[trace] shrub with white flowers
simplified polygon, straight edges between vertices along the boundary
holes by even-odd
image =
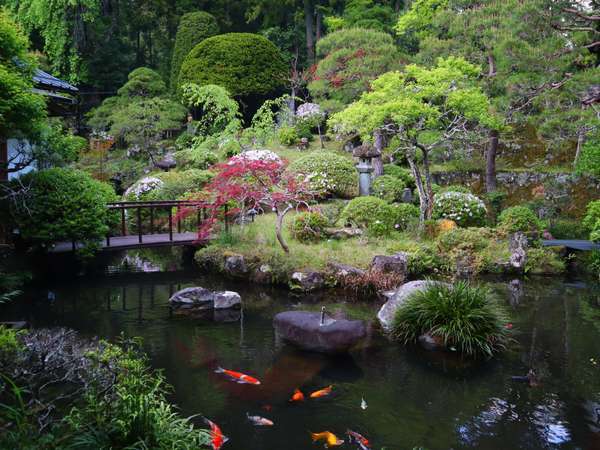
[[[413,204],[407,203],[396,203],[392,205],[395,211],[394,228],[399,231],[404,231],[411,222],[417,222],[419,217],[419,208]]]
[[[321,122],[324,118],[324,114],[319,104],[313,103],[304,103],[297,108],[296,112],[296,116],[298,120],[308,120],[312,122]]]
[[[433,218],[438,219],[448,219],[454,221],[461,227],[480,226],[484,224],[487,211],[484,202],[473,194],[458,192],[445,192],[435,196],[433,210]]]
[[[247,150],[235,156],[230,159],[230,163],[234,163],[239,160],[254,161],[259,161],[257,160],[276,162],[282,163],[281,157],[275,153],[271,151],[267,150]]]
[[[349,159],[335,153],[321,152],[312,152],[298,159],[290,164],[288,171],[301,175],[310,185],[311,189],[317,192],[323,197],[332,195],[344,198],[349,198],[357,195],[358,187],[358,178],[353,162]]]
[[[373,181],[372,188],[372,195],[381,198],[390,203],[402,201],[402,196],[404,189],[406,186],[402,179],[396,178],[391,175],[383,175],[378,177]]]
[[[139,180],[126,190],[123,196],[125,200],[133,201],[131,200],[139,200],[146,194],[152,191],[163,188],[164,183],[162,180],[156,177],[148,176],[150,177],[145,177]]]

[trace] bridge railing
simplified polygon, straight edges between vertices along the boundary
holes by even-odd
[[[133,219],[137,233],[139,245],[143,243],[143,236],[150,234],[157,234],[156,231],[162,232],[163,226],[157,227],[156,219],[159,212],[167,211],[169,241],[173,241],[173,232],[182,233],[182,210],[192,208],[197,210],[196,217],[196,226],[199,226],[202,221],[205,217],[205,212],[202,208],[198,208],[196,202],[183,200],[168,200],[166,201],[126,201],[107,203],[108,210],[120,211],[120,236],[130,236],[128,223]],[[148,211],[147,219],[149,223],[149,233],[144,232],[142,213],[144,211]],[[115,234],[109,232],[106,237],[106,246],[110,248],[111,242],[111,237],[115,237]],[[133,217],[128,217],[128,211],[133,211]]]

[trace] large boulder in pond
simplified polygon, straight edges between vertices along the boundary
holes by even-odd
[[[389,331],[391,330],[392,324],[397,311],[399,309],[409,296],[416,292],[425,290],[432,285],[439,282],[427,280],[416,280],[404,284],[394,291],[392,295],[388,295],[389,300],[383,305],[377,315],[378,318],[384,330]]]
[[[367,331],[366,325],[363,321],[325,318],[323,325],[320,324],[321,313],[317,312],[295,311],[288,311],[277,314],[274,319],[274,326],[277,336],[281,339],[304,350],[333,354],[346,352],[356,345],[366,337]]]
[[[174,307],[192,308],[197,310],[204,309],[232,309],[241,307],[241,298],[238,293],[231,291],[214,291],[201,287],[189,287],[176,292],[169,298],[169,303]]]

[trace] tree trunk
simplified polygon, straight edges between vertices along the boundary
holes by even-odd
[[[496,74],[496,66],[494,57],[490,51],[487,56],[488,64],[488,77],[494,77]]]
[[[289,253],[289,248],[284,239],[282,233],[282,227],[284,218],[287,213],[293,208],[289,205],[282,211],[277,210],[276,231],[276,237],[281,246],[285,253]]]
[[[321,39],[322,35],[322,14],[320,10],[317,10],[316,13],[316,31],[315,29],[316,35],[316,42],[317,42]]]
[[[304,13],[305,17],[306,39],[307,56],[309,64],[313,64],[315,62],[314,43],[314,32],[313,27],[314,9],[313,0],[304,0]]]
[[[432,216],[433,202],[433,194],[431,178],[429,166],[428,150],[422,147],[421,148],[423,155],[423,170],[425,178],[425,182],[426,202],[426,213],[425,218],[429,220]]]
[[[419,229],[423,231],[424,223],[426,218],[428,207],[428,201],[424,186],[419,168],[415,162],[412,154],[407,154],[407,160],[412,171],[414,177],[417,190],[419,194],[420,207],[419,224]]]
[[[383,175],[383,161],[381,156],[372,159],[372,163],[374,170],[373,175],[373,179]],[[385,144],[385,137],[382,132],[376,131],[375,134],[375,140],[374,145],[375,149],[381,153]]]
[[[486,154],[486,192],[493,192],[497,189],[496,176],[496,158],[499,140],[499,134],[497,130],[491,130],[489,134],[489,139],[488,146]]]
[[[575,159],[574,157],[573,165],[576,166],[580,157],[582,148],[585,143],[586,138],[585,133],[582,129],[578,131],[578,136],[576,150]]]

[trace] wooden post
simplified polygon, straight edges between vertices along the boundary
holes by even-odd
[[[121,228],[122,236],[126,236],[126,232],[125,215],[125,208],[124,206],[121,210]]]
[[[106,236],[106,247],[110,247],[110,231]]]
[[[154,209],[151,205],[150,210],[150,234],[153,234],[154,232]]]
[[[72,251],[75,252],[76,250],[76,241],[74,240],[72,240]]]
[[[141,245],[142,241],[142,233],[141,214],[141,207],[138,206],[137,209],[137,216],[138,236],[138,241]]]
[[[168,209],[169,231],[169,240],[172,241],[173,241],[173,224],[172,209],[170,206]]]
[[[176,208],[177,214],[177,232],[180,233],[181,233],[181,220],[180,211],[180,207],[178,204]]]

